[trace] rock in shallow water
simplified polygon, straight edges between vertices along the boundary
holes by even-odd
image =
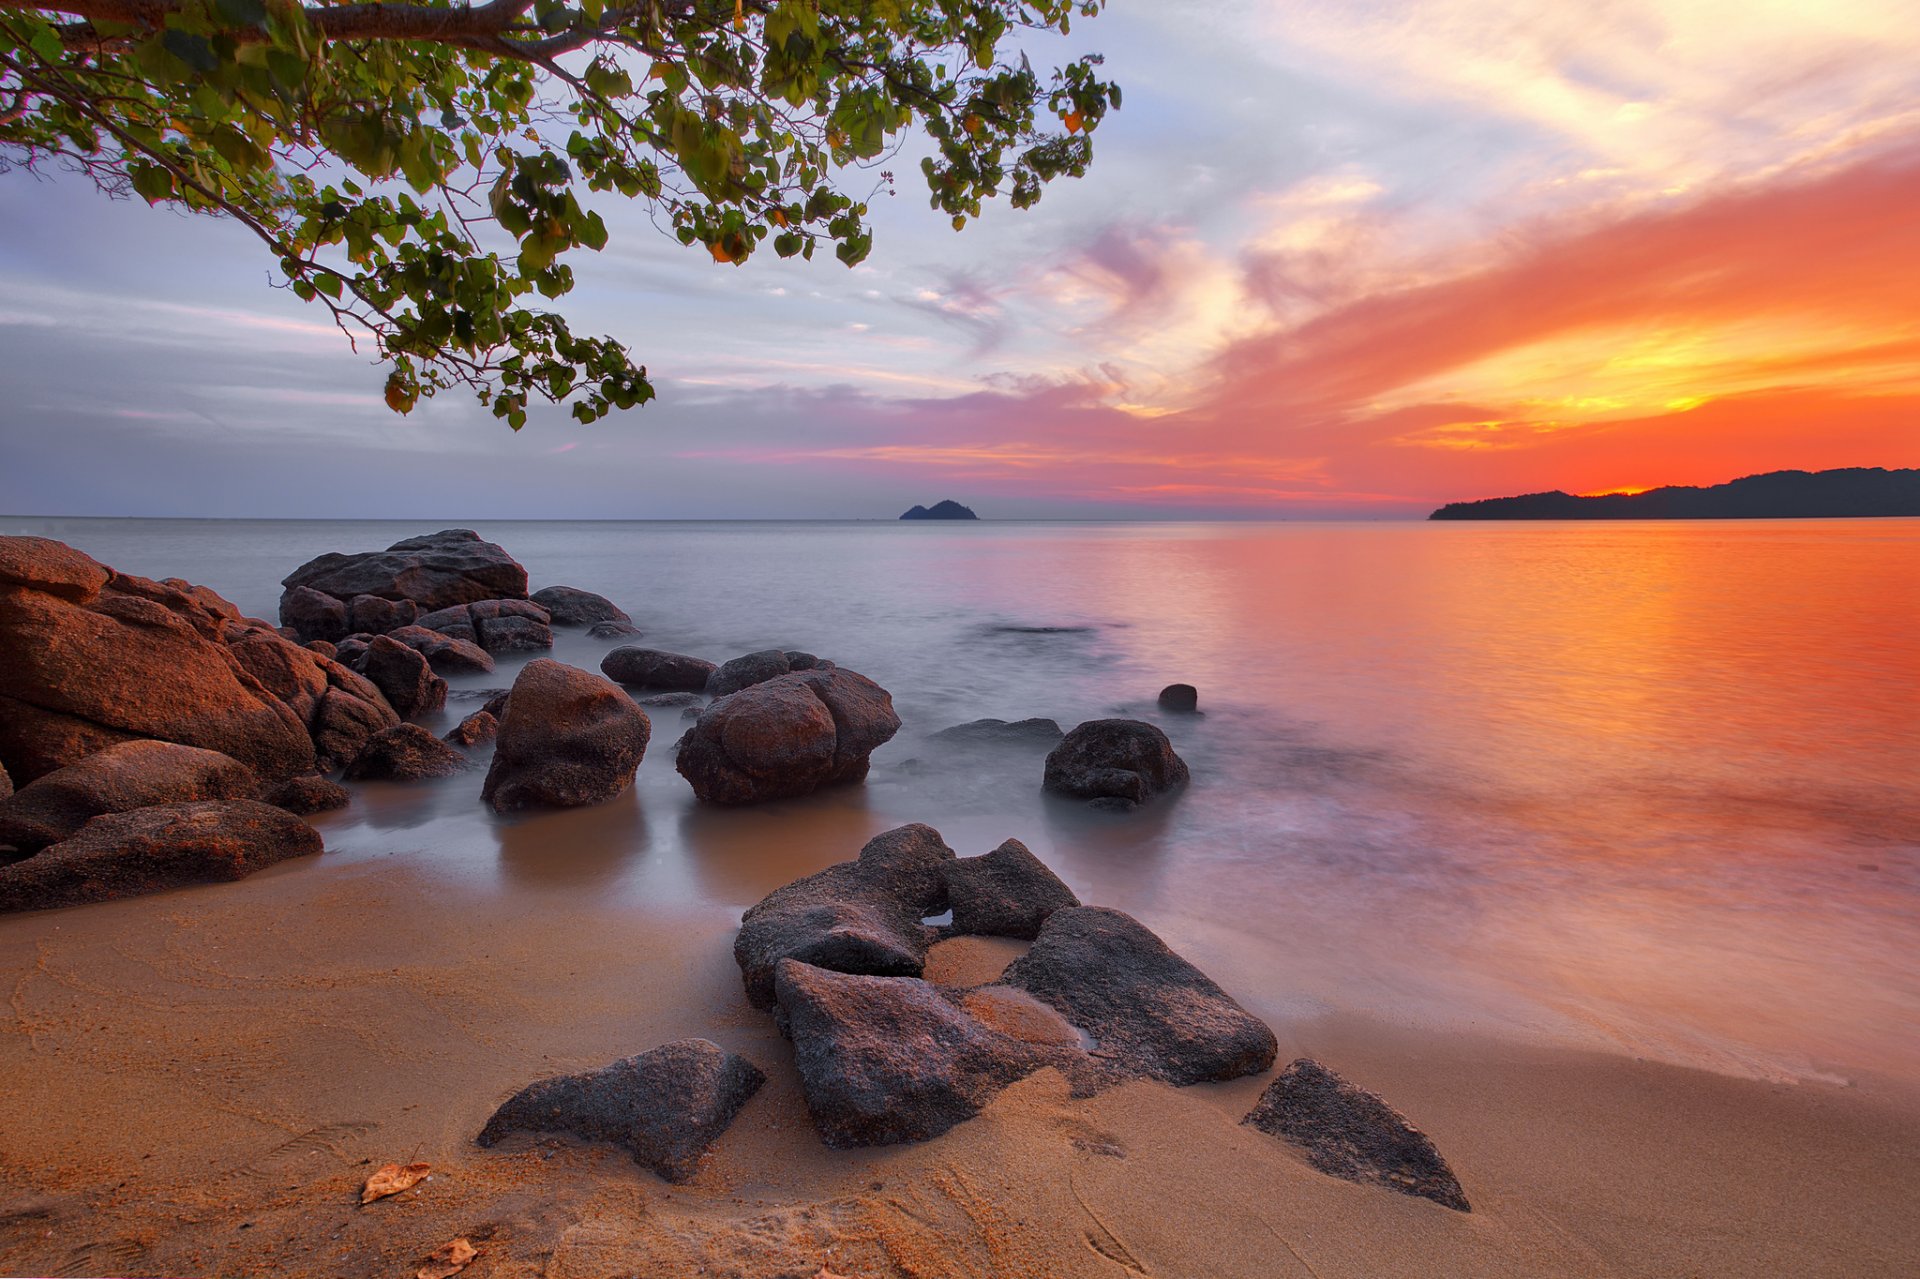
[[[641,689],[701,692],[716,668],[714,663],[693,657],[656,650],[630,646],[613,649],[601,662],[601,673],[620,684]]]
[[[1193,713],[1197,711],[1197,688],[1188,684],[1172,684],[1162,689],[1158,696],[1157,703],[1162,710],[1178,713]]]
[[[453,745],[470,748],[494,739],[498,732],[498,719],[486,710],[480,710],[468,715],[446,734],[444,740]]]
[[[901,724],[887,692],[865,677],[824,663],[815,668],[776,677],[721,698],[707,707],[677,745],[676,767],[702,801],[736,806],[801,796],[825,786],[859,782],[867,776],[870,752],[891,739]]]
[[[476,645],[490,654],[543,651],[554,647],[547,610],[524,599],[489,599],[440,610],[419,617],[417,625]]]
[[[385,551],[350,554],[328,553],[311,560],[283,579],[282,623],[299,627],[299,623],[287,615],[287,598],[302,587],[344,602],[363,595],[415,603],[424,612],[486,599],[526,599],[527,572],[498,545],[484,541],[471,530],[451,529],[396,542]],[[328,635],[312,635],[307,638],[335,638]]]
[[[932,735],[933,740],[966,744],[1006,743],[1011,744],[1057,744],[1065,735],[1056,721],[1044,718],[1031,718],[1011,722],[994,718],[986,718],[948,727]]]
[[[409,625],[390,632],[388,637],[418,651],[424,657],[437,675],[488,674],[496,670],[494,658],[477,644],[417,625]]]
[[[0,843],[25,850],[41,848],[68,838],[97,816],[163,804],[256,797],[261,783],[250,768],[221,753],[168,742],[146,740],[120,743],[36,779],[0,806]]]
[[[566,586],[550,586],[535,592],[529,598],[549,612],[551,624],[556,626],[589,627],[602,622],[631,623],[631,617],[605,597],[592,592]]]
[[[438,711],[444,707],[448,688],[446,681],[433,672],[427,659],[422,653],[386,635],[375,636],[355,663],[355,668],[376,686],[401,718],[412,718]]]
[[[1044,777],[1045,790],[1088,800],[1117,800],[1126,805],[1137,805],[1156,795],[1190,780],[1188,767],[1174,751],[1168,738],[1160,729],[1143,721],[1117,718],[1089,721],[1078,726],[1047,756]]]
[[[952,931],[957,934],[1033,938],[1054,911],[1081,905],[1074,892],[1019,841],[1012,838],[985,855],[946,862],[941,867],[953,916]]]
[[[650,739],[651,725],[645,713],[613,683],[593,673],[547,659],[530,662],[516,679],[501,715],[496,747],[482,795],[496,811],[585,806],[610,800],[630,787]]]
[[[703,1039],[684,1039],[620,1060],[595,1071],[541,1080],[520,1091],[496,1111],[476,1140],[487,1148],[513,1132],[555,1132],[615,1145],[670,1182],[683,1182],[695,1175],[700,1159],[764,1082],[765,1075],[752,1063]]]
[[[344,776],[353,781],[411,782],[457,775],[473,767],[473,762],[417,724],[402,724],[375,735],[347,767]]]
[[[1469,1203],[1454,1173],[1428,1137],[1380,1097],[1353,1084],[1309,1058],[1295,1061],[1264,1090],[1257,1105],[1242,1122],[1301,1147],[1316,1170],[1361,1184],[1372,1184],[1430,1200],[1461,1212],[1470,1212]]]
[[[346,807],[350,802],[351,797],[345,788],[321,775],[312,775],[289,779],[262,796],[262,801],[297,815],[305,816]]]

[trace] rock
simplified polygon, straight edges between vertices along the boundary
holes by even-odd
[[[636,703],[644,707],[657,708],[697,708],[703,706],[706,700],[701,693],[683,691],[656,694],[635,698]]]
[[[609,620],[596,622],[589,626],[587,633],[591,638],[608,639],[637,638],[643,634],[642,629],[630,622]]]
[[[484,541],[470,530],[453,529],[397,542],[385,551],[354,554],[328,553],[306,563],[283,580],[282,624],[299,626],[288,614],[289,596],[302,587],[343,602],[364,595],[396,601],[410,601],[426,612],[481,600],[526,598],[526,571],[498,546]],[[336,638],[316,634],[311,638]]]
[[[4,801],[9,798],[15,793],[12,781],[4,767],[0,765],[0,801]]]
[[[602,622],[632,623],[631,617],[605,597],[588,591],[566,586],[550,586],[533,593],[530,599],[548,611],[551,625],[587,627]]]
[[[316,767],[323,772],[340,768],[356,757],[374,735],[399,724],[399,717],[375,691],[379,701],[368,701],[331,687],[320,700],[311,728]]]
[[[789,672],[813,669],[823,664],[823,660],[812,654],[801,651],[787,651],[783,654],[787,660]]]
[[[411,599],[391,600],[363,593],[352,598],[347,605],[347,624],[349,632],[356,632],[381,635],[412,624],[420,614],[419,605]]]
[[[646,714],[614,684],[598,675],[547,659],[530,662],[515,680],[499,726],[497,745],[482,794],[499,813],[538,807],[573,807],[601,803],[629,788],[649,742],[651,727]]]
[[[511,688],[494,690],[483,704],[481,709],[492,715],[498,720],[504,719],[511,692]]]
[[[401,717],[410,719],[440,710],[446,704],[447,682],[433,673],[425,655],[383,634],[374,638],[354,667],[377,686],[388,702]]]
[[[19,849],[36,849],[68,839],[96,816],[164,804],[195,801],[253,798],[261,788],[252,769],[221,753],[169,742],[147,740],[122,742],[37,778],[0,806],[0,845],[10,844]]]
[[[1194,686],[1186,684],[1172,684],[1162,689],[1158,696],[1158,705],[1163,710],[1178,713],[1193,713],[1197,711],[1197,690]]]
[[[1274,1033],[1140,923],[1122,912],[1097,906],[1054,910],[1040,930],[1029,953],[1008,966],[1000,983],[1023,990],[1051,1006],[1097,1042],[1099,1057],[1114,1075],[1155,1078],[1176,1085],[1224,1080],[1264,1071],[1272,1065],[1278,1049]]]
[[[309,640],[303,645],[307,649],[330,659],[338,660],[338,649],[335,643],[323,640]]]
[[[786,653],[780,650],[764,650],[732,659],[722,664],[710,674],[703,688],[709,697],[719,698],[788,673],[792,670],[792,664]]]
[[[917,976],[923,971],[927,950],[938,934],[921,920],[946,908],[944,869],[956,857],[934,828],[912,824],[881,833],[867,842],[856,860],[839,863],[780,887],[744,913],[733,949],[749,1001],[759,1008],[771,1008],[775,1001],[775,971],[781,960],[791,959],[840,972],[876,975]]]
[[[1357,1183],[1378,1185],[1409,1195],[1422,1197],[1464,1213],[1471,1208],[1458,1179],[1428,1137],[1376,1094],[1360,1088],[1313,1060],[1297,1059],[1271,1082],[1243,1122],[1300,1147],[1316,1170]]]
[[[472,767],[472,762],[419,725],[403,723],[373,736],[345,770],[345,778],[356,781],[408,782],[458,775]]]
[[[837,1149],[927,1140],[976,1115],[999,1091],[1054,1060],[1054,1053],[991,1029],[917,978],[842,974],[788,959],[779,963],[775,988],[809,1110],[823,1143]]]
[[[1081,905],[1073,891],[1017,839],[1010,839],[983,856],[953,860],[942,865],[948,903],[953,911],[952,932],[963,935],[990,935],[1032,939],[1054,911]]]
[[[300,816],[305,816],[346,807],[350,802],[350,793],[337,783],[316,774],[289,779],[268,791],[262,798],[264,802]]]
[[[1101,719],[1079,724],[1047,757],[1043,784],[1046,790],[1083,799],[1116,799],[1134,805],[1190,780],[1189,770],[1160,729],[1142,721],[1127,719]]]
[[[0,587],[37,591],[71,603],[87,603],[95,598],[111,577],[111,571],[77,550],[56,540],[30,536],[0,537]]]
[[[714,663],[693,657],[638,647],[620,647],[609,652],[601,663],[601,670],[609,678],[621,684],[636,688],[701,692],[717,668]]]
[[[548,614],[544,608],[525,600],[486,600],[436,611],[418,618],[418,625],[478,645],[490,654],[549,650],[553,643]]]
[[[856,783],[866,778],[871,751],[891,739],[901,724],[887,692],[862,675],[827,665],[774,678],[719,699],[705,708],[677,745],[676,766],[701,800],[733,806],[806,795],[823,786]]]
[[[302,641],[338,641],[356,629],[348,624],[348,611],[346,603],[330,595],[304,587],[293,587],[284,592],[278,609],[282,625],[291,628]]]
[[[1064,735],[1058,723],[1052,719],[1032,718],[1011,722],[994,718],[985,718],[949,727],[932,734],[933,740],[966,744],[987,743],[1031,744],[1051,744],[1060,742]]]
[[[447,733],[444,740],[455,745],[470,748],[495,739],[498,733],[499,723],[495,716],[483,709],[467,716],[452,730]]]
[[[409,625],[390,632],[388,638],[402,643],[423,655],[437,675],[490,674],[496,669],[493,657],[477,644],[417,625]]]
[[[96,817],[72,837],[33,856],[0,869],[0,911],[54,908],[139,895],[195,883],[237,880],[278,861],[324,851],[320,835],[312,826],[277,808],[252,800],[219,800],[154,806]]]
[[[366,652],[374,636],[362,634],[345,636],[335,644],[334,658],[351,669]]]
[[[686,1182],[696,1173],[700,1159],[764,1082],[766,1076],[752,1063],[702,1038],[676,1041],[589,1072],[541,1080],[521,1090],[494,1113],[476,1140],[487,1148],[513,1132],[561,1133],[626,1149],[636,1161],[672,1183]]]

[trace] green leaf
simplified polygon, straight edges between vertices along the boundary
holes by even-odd
[[[211,43],[205,36],[169,27],[161,34],[161,44],[168,52],[192,70],[204,73],[211,72],[219,66],[219,59],[215,56]]]

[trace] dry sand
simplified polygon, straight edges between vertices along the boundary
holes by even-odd
[[[1266,1078],[1181,1090],[1139,1083],[1079,1102],[1047,1071],[1006,1092],[984,1115],[932,1143],[832,1153],[814,1137],[781,1040],[744,1002],[730,954],[732,919],[592,908],[529,884],[505,898],[429,879],[396,860],[282,866],[243,883],[0,921],[0,957],[13,977],[0,1059],[0,1271],[9,1274],[409,1276],[435,1246],[465,1236],[483,1251],[466,1275],[606,1279],[616,1275],[881,1276],[1649,1276],[1910,1276],[1920,1271],[1920,1100],[1902,1084],[1766,1084],[1634,1061],[1337,1018],[1277,1026],[1284,1060],[1310,1054],[1385,1096],[1428,1132],[1451,1161],[1475,1207],[1470,1215],[1320,1176],[1282,1142],[1238,1125]],[[705,1035],[758,1061],[771,1077],[688,1186],[670,1187],[611,1149],[522,1138],[483,1152],[471,1140],[498,1101],[535,1077],[595,1066],[682,1035]],[[963,941],[937,948],[932,968],[946,979],[988,979],[1019,951],[1017,944]],[[412,1192],[360,1208],[357,1188],[379,1164],[427,1160],[434,1174]]]

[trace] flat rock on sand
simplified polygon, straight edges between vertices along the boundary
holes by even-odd
[[[671,1182],[683,1182],[694,1176],[702,1156],[762,1085],[766,1076],[752,1063],[702,1038],[679,1040],[589,1072],[540,1080],[522,1090],[496,1110],[476,1140],[483,1147],[492,1146],[512,1132],[564,1133],[590,1141],[605,1142],[627,1150],[637,1162]]]
[[[161,805],[96,817],[71,838],[13,865],[0,867],[0,911],[40,909],[111,900],[195,883],[238,880],[278,861],[324,851],[320,834],[311,826],[283,810],[250,799]]]
[[[632,783],[651,736],[650,719],[623,691],[602,676],[547,659],[531,661],[515,680],[500,719],[496,747],[482,795],[496,811],[576,807],[604,802],[624,792]]]
[[[96,816],[161,804],[256,797],[261,782],[250,768],[222,753],[174,743],[145,740],[119,743],[38,778],[0,805],[0,844],[23,849],[37,849],[67,839]]]

